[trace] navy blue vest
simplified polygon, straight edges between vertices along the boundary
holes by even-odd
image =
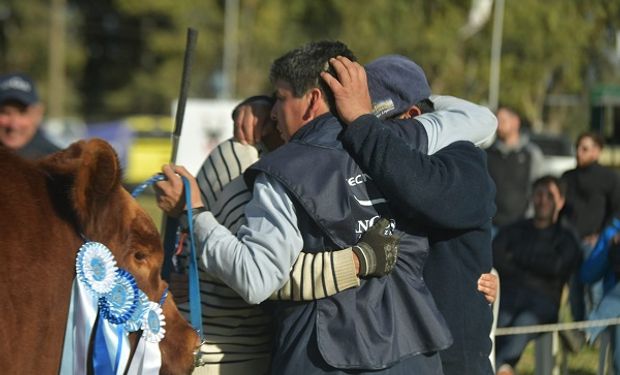
[[[258,173],[263,172],[278,180],[287,190],[296,207],[299,228],[304,239],[304,251],[315,252],[345,248],[355,244],[361,235],[379,216],[396,219],[396,234],[402,235],[399,258],[395,270],[386,277],[362,280],[360,287],[343,291],[332,297],[310,302],[279,302],[272,304],[277,325],[274,353],[274,371],[286,371],[286,362],[304,355],[303,351],[316,350],[328,365],[342,369],[384,369],[409,356],[443,349],[451,344],[451,335],[422,278],[422,270],[429,251],[428,241],[413,228],[406,227],[406,221],[394,216],[376,184],[360,168],[343,148],[338,137],[343,127],[333,115],[326,114],[305,125],[295,134],[290,142],[264,157],[247,170],[245,175],[250,187]]]

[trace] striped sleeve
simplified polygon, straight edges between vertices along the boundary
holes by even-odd
[[[289,279],[283,287],[271,296],[269,300],[306,301],[320,299],[330,296],[347,289],[360,286],[360,281],[356,274],[355,266],[353,260],[353,253],[351,247],[341,250],[316,253],[310,253],[302,252],[297,259],[292,268]]]
[[[196,177],[197,182],[201,192],[201,197],[205,206],[208,210],[213,211],[215,203],[218,202],[223,191],[231,189],[224,189],[231,181],[237,178],[251,165],[258,160],[258,151],[255,147],[248,145],[244,145],[231,139],[223,142],[212,151],[204,162]]]

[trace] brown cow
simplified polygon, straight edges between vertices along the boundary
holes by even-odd
[[[0,149],[0,372],[8,374],[58,374],[77,251],[83,243],[82,234],[90,240],[103,243],[112,251],[120,267],[134,274],[138,285],[152,301],[158,301],[167,286],[160,276],[163,254],[160,238],[153,222],[121,185],[121,172],[117,157],[110,145],[101,140],[79,141],[67,149],[35,162],[23,160],[4,148]],[[163,374],[190,374],[193,364],[193,352],[198,344],[198,337],[179,313],[170,295],[162,306],[166,322],[166,336],[160,343]]]

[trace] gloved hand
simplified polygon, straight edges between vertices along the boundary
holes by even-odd
[[[383,276],[389,274],[395,266],[398,255],[400,238],[394,235],[391,223],[388,219],[381,218],[367,231],[362,235],[358,243],[352,247],[353,251],[359,259],[360,265],[359,277]]]

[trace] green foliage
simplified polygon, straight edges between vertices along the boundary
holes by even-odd
[[[411,57],[424,68],[435,92],[456,95],[480,102],[486,101],[489,89],[490,50],[493,17],[474,35],[464,39],[460,31],[467,21],[471,1],[443,0],[367,0],[363,2],[339,0],[239,0],[235,94],[237,98],[270,91],[267,73],[273,59],[288,50],[311,40],[338,39],[348,44],[363,63],[385,54],[396,53]],[[67,55],[66,73],[71,80],[67,108],[70,112],[89,118],[107,118],[141,112],[167,114],[178,92],[187,27],[195,27],[199,34],[190,94],[199,97],[214,97],[218,94],[217,79],[223,71],[224,36],[226,0],[150,0],[102,0],[95,2],[68,0]],[[502,47],[500,101],[516,106],[539,129],[544,125],[555,131],[583,128],[587,119],[589,89],[599,83],[620,83],[620,58],[616,49],[616,33],[620,28],[620,2],[604,0],[577,1],[563,0],[506,0]],[[0,67],[3,71],[17,69],[29,72],[45,86],[49,46],[49,2],[41,0],[8,0],[0,9]],[[549,98],[558,96],[577,98],[581,107],[549,106]],[[6,8],[10,11],[8,17],[1,16]]]
[[[30,74],[37,82],[40,97],[44,99],[49,95],[47,88],[48,78],[50,11],[49,1],[39,0],[4,0],[0,5],[0,73],[19,71]],[[76,32],[82,19],[68,8],[65,17],[66,21],[65,72],[67,77],[73,77],[79,74],[86,59],[85,47],[79,41],[80,36]],[[65,98],[69,108],[76,109],[79,102],[76,86],[78,82],[69,80],[66,87]]]

